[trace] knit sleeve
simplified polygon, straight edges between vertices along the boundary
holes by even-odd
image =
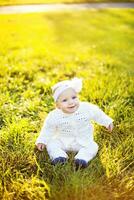
[[[89,116],[90,114],[90,119],[96,122],[100,125],[105,126],[107,128],[114,120],[111,118],[106,114],[96,105],[89,103],[86,105]]]
[[[37,145],[38,143],[42,143],[46,145],[48,145],[46,144],[50,141],[49,140],[53,138],[55,134],[56,126],[54,122],[54,120],[52,114],[50,113],[45,120],[39,136],[38,137],[35,144]]]

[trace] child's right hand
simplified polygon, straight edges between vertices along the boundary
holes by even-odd
[[[39,143],[35,146],[37,146],[38,150],[43,151],[44,147],[45,149],[45,144],[41,143]]]

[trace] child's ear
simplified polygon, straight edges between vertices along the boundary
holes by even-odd
[[[58,102],[56,102],[56,107],[60,109],[60,107]]]

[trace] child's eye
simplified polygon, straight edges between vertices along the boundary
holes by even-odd
[[[66,102],[67,100],[68,99],[63,99],[62,102]]]
[[[76,99],[78,97],[74,96],[73,95],[72,99]]]

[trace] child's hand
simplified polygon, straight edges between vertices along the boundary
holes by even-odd
[[[41,143],[39,143],[35,146],[37,146],[38,150],[43,151],[44,147],[45,149],[45,144]]]
[[[111,133],[112,131],[114,126],[112,122],[107,128]]]

